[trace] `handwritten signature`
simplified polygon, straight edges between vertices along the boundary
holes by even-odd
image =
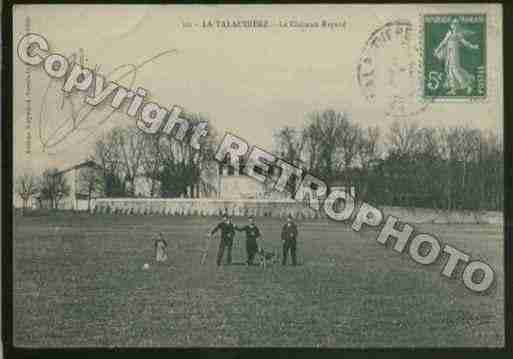
[[[87,141],[112,118],[117,109],[110,109],[107,111],[102,111],[98,108],[90,105],[85,102],[77,101],[76,94],[69,94],[60,90],[59,81],[55,79],[50,78],[44,92],[39,116],[38,127],[38,136],[42,146],[43,152],[49,152],[49,150],[57,150],[58,146],[68,139],[73,139],[75,145],[83,143]],[[146,66],[165,56],[179,53],[174,49],[161,52],[149,58],[138,64],[125,64],[118,66],[104,77],[110,81],[117,82],[128,80],[128,87],[133,88],[138,72]],[[52,103],[57,105],[58,115],[64,118],[50,129],[50,122],[47,115],[48,108]],[[78,53],[73,53],[69,58],[70,63],[76,63],[83,66],[85,61],[84,49],[80,49]],[[94,77],[99,73],[100,67],[96,66],[93,72]],[[93,126],[85,126],[91,124],[94,120],[97,123]],[[77,136],[80,133],[85,135],[81,137]]]

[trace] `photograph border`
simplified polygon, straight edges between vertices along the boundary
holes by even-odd
[[[504,153],[504,262],[505,348],[499,348],[375,348],[348,349],[340,348],[327,349],[301,348],[150,348],[66,348],[54,349],[42,348],[28,349],[13,346],[13,190],[13,167],[12,163],[13,153],[12,139],[13,127],[13,39],[13,5],[18,4],[152,4],[168,3],[173,4],[178,2],[146,1],[32,1],[8,0],[3,2],[2,17],[2,129],[2,213],[2,334],[3,354],[6,358],[67,357],[76,355],[85,357],[101,355],[138,356],[151,354],[157,356],[181,355],[193,357],[204,356],[239,358],[249,356],[276,355],[282,357],[305,357],[330,356],[339,358],[344,355],[359,355],[363,357],[383,356],[397,358],[397,355],[424,355],[431,358],[438,354],[460,355],[466,359],[470,353],[489,354],[513,352],[513,336],[512,290],[513,270],[511,257],[513,253],[512,235],[513,231],[513,126],[511,119],[513,112],[513,91],[512,86],[513,72],[508,64],[513,64],[512,41],[505,34],[513,34],[513,17],[512,4],[504,1],[497,2],[502,5],[503,76],[502,80],[504,92],[503,99],[504,109],[503,113]],[[178,4],[262,4],[283,3],[306,4],[303,2],[279,2],[263,1],[253,2],[185,1]],[[324,1],[323,4],[353,4],[356,2]],[[451,3],[456,4],[461,2],[441,2],[432,1],[425,2],[433,5]],[[422,1],[410,2],[392,1],[388,4],[415,3],[422,4]],[[463,3],[481,3],[467,0]],[[381,5],[385,2],[367,2]],[[490,86],[489,73],[487,73],[487,81]],[[491,86],[486,90],[488,98]]]

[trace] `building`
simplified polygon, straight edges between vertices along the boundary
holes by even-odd
[[[100,175],[101,167],[94,162],[95,161],[85,161],[66,169],[57,172],[52,176],[63,176],[66,184],[69,188],[69,194],[60,199],[57,204],[57,209],[78,210],[87,210],[94,205],[94,199],[102,196],[100,181],[101,177]],[[41,208],[51,208],[51,200],[42,197],[41,194],[35,196],[37,205]]]
[[[280,192],[272,190],[272,183],[271,185],[264,183],[244,174],[244,165],[241,160],[239,167],[235,168],[232,166],[220,164],[218,166],[218,185],[217,198],[230,200],[239,199],[263,199],[278,200],[290,198],[290,194],[284,192]]]
[[[236,169],[231,166],[213,162],[209,171],[205,170],[202,175],[201,184],[197,186],[189,186],[185,197],[192,198],[209,198],[227,200],[243,200],[247,199],[270,200],[288,200],[292,198],[289,193],[272,190],[274,183],[265,184],[245,174],[243,163]],[[53,176],[63,176],[66,184],[69,188],[69,194],[58,200],[57,209],[74,210],[87,210],[94,207],[95,199],[105,196],[101,190],[102,175],[100,166],[93,161],[85,161],[71,167],[57,172]],[[156,198],[160,192],[160,183],[139,174],[134,181],[134,196],[140,198]],[[39,193],[34,197],[37,208],[51,208],[51,200],[43,199]],[[277,180],[277,169],[274,176]]]
[[[134,195],[137,197],[157,197],[160,192],[160,182],[156,180],[153,180],[147,177],[142,175],[135,176],[134,185]]]

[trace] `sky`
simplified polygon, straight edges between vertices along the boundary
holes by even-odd
[[[210,120],[219,134],[229,131],[245,139],[250,143],[271,151],[273,133],[282,126],[301,126],[310,112],[330,108],[346,113],[350,119],[364,126],[377,125],[386,130],[397,117],[387,115],[391,94],[396,90],[407,91],[406,87],[418,88],[421,80],[417,73],[422,57],[422,13],[451,13],[457,10],[447,5],[425,6],[397,5],[377,6],[337,5],[312,6],[304,5],[241,6],[201,5],[16,5],[14,11],[14,46],[28,31],[43,35],[50,45],[50,52],[69,56],[82,53],[85,65],[107,75],[120,65],[141,63],[167,50],[177,50],[174,54],[164,55],[139,69],[132,85],[149,90],[148,99],[168,108],[178,104],[191,112],[202,113]],[[61,126],[71,110],[70,98],[63,100],[61,80],[51,80],[41,67],[24,65],[14,52],[14,163],[15,175],[28,171],[40,172],[47,167],[66,168],[84,160],[91,152],[96,138],[114,126],[132,125],[135,121],[120,111],[102,124],[102,110],[95,111],[86,127],[92,132],[76,131],[58,145],[44,151],[41,141]],[[499,6],[471,4],[456,9],[465,13],[486,12],[488,29],[486,49],[488,82],[488,98],[480,103],[457,102],[430,103],[419,113],[403,117],[401,121],[416,121],[424,126],[457,125],[476,127],[502,132],[502,82],[501,15]],[[369,103],[357,80],[357,70],[366,42],[374,31],[389,22],[398,20],[409,21],[412,25],[411,42],[406,53],[400,42],[395,41],[373,54],[382,85],[378,86],[376,102]],[[235,28],[203,27],[204,22],[252,20],[269,21],[272,26],[265,28]],[[413,78],[403,79],[400,86],[390,85],[385,78],[396,62],[413,65]],[[339,25],[335,28],[289,26],[300,23],[319,23],[323,20]],[[80,108],[83,98],[78,93],[71,97],[75,108]],[[411,109],[420,107],[420,94],[413,93]],[[26,152],[28,134],[30,134],[30,153]],[[26,97],[31,98],[28,112]],[[27,111],[32,117],[27,124]],[[111,77],[122,73],[119,69]]]

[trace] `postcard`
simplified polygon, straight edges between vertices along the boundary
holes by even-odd
[[[20,348],[249,347],[391,348],[504,347],[504,190],[502,6],[496,4],[142,5],[16,4],[13,9],[13,345]]]

